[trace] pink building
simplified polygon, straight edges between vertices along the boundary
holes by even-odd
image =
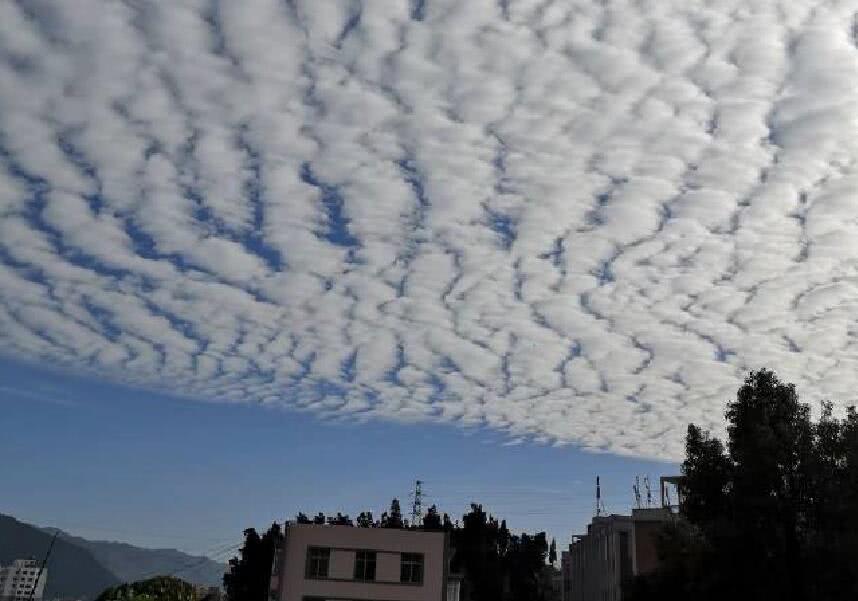
[[[459,580],[449,578],[449,548],[447,535],[443,532],[427,532],[414,530],[306,524],[286,524],[284,545],[276,557],[272,578],[272,601],[459,601]]]

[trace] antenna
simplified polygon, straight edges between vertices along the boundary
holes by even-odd
[[[649,478],[648,475],[644,477],[644,483],[646,494],[646,504],[647,508],[651,508],[652,502],[652,496]]]
[[[422,480],[415,480],[415,489],[413,494],[413,498],[411,518],[411,525],[416,527],[422,523],[423,512],[422,507],[423,494],[422,489]]]
[[[637,509],[641,509],[641,499],[640,484],[640,480],[639,476],[635,476],[635,484],[632,486],[635,498],[635,506]]]
[[[601,499],[600,478],[598,475],[596,478],[596,517],[600,516],[603,509],[603,505]]]

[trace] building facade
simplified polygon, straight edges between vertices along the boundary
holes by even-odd
[[[563,587],[569,594],[564,601],[621,601],[623,583],[631,578],[633,561],[631,555],[632,521],[630,516],[612,515],[594,517],[585,535],[576,536],[562,560],[569,578],[568,585]]]
[[[562,594],[563,601],[621,601],[624,587],[633,577],[650,573],[658,567],[658,558],[656,544],[658,536],[665,524],[677,517],[667,506],[648,509],[634,509],[631,516],[622,515],[596,516],[588,527],[587,534],[575,536],[567,551],[561,553],[561,570],[563,579]]]
[[[0,601],[28,601],[34,588],[33,601],[42,601],[47,575],[47,568],[39,576],[40,566],[39,562],[33,559],[20,559],[14,561],[12,565],[4,567],[0,566]]]
[[[283,544],[276,554],[272,576],[271,597],[272,601],[459,601],[459,581],[449,575],[449,545],[445,532],[428,532],[415,530],[287,523]]]

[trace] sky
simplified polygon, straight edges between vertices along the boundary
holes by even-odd
[[[158,424],[160,411],[194,412],[199,424],[230,418],[314,429],[334,420],[380,437],[398,458],[392,468],[408,482],[411,457],[398,447],[431,431],[454,447],[475,444],[462,431],[490,432],[510,457],[576,457],[573,461],[680,461],[688,422],[723,434],[723,407],[749,371],[769,366],[809,401],[829,398],[840,408],[853,401],[858,369],[858,222],[854,206],[858,180],[858,0],[299,0],[106,2],[0,1],[0,347],[9,364],[45,365],[99,386],[146,391],[145,399],[124,391],[67,411],[82,426],[141,412]],[[40,403],[32,389],[40,378],[13,371],[8,384],[17,419],[62,406]],[[197,452],[217,453],[224,436],[205,436]],[[199,474],[199,491],[210,498],[221,483]]]
[[[321,420],[309,413],[257,405],[216,403],[172,397],[7,360],[0,362],[0,407],[4,434],[0,439],[3,489],[0,512],[37,525],[55,527],[86,538],[127,542],[147,547],[174,548],[227,560],[247,527],[260,528],[295,517],[298,512],[352,515],[369,509],[377,519],[396,496],[409,516],[415,479],[423,480],[424,509],[432,504],[458,520],[473,501],[507,522],[512,531],[545,531],[563,546],[573,533],[584,532],[595,507],[595,475],[599,475],[606,512],[627,513],[635,498],[631,489],[635,476],[650,475],[654,498],[658,498],[658,476],[676,473],[678,466],[539,444],[514,445],[485,427],[465,430],[439,425],[397,425],[376,420],[363,425],[341,420]]]

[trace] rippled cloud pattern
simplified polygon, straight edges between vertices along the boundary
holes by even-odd
[[[720,429],[724,405],[748,370],[769,365],[811,398],[851,399],[858,376],[858,0],[761,0],[291,0],[119,2],[0,1],[0,347],[4,354],[194,397],[287,406],[347,420],[378,418],[485,426],[508,433],[511,441],[538,440],[630,455],[676,459],[688,420]]]

